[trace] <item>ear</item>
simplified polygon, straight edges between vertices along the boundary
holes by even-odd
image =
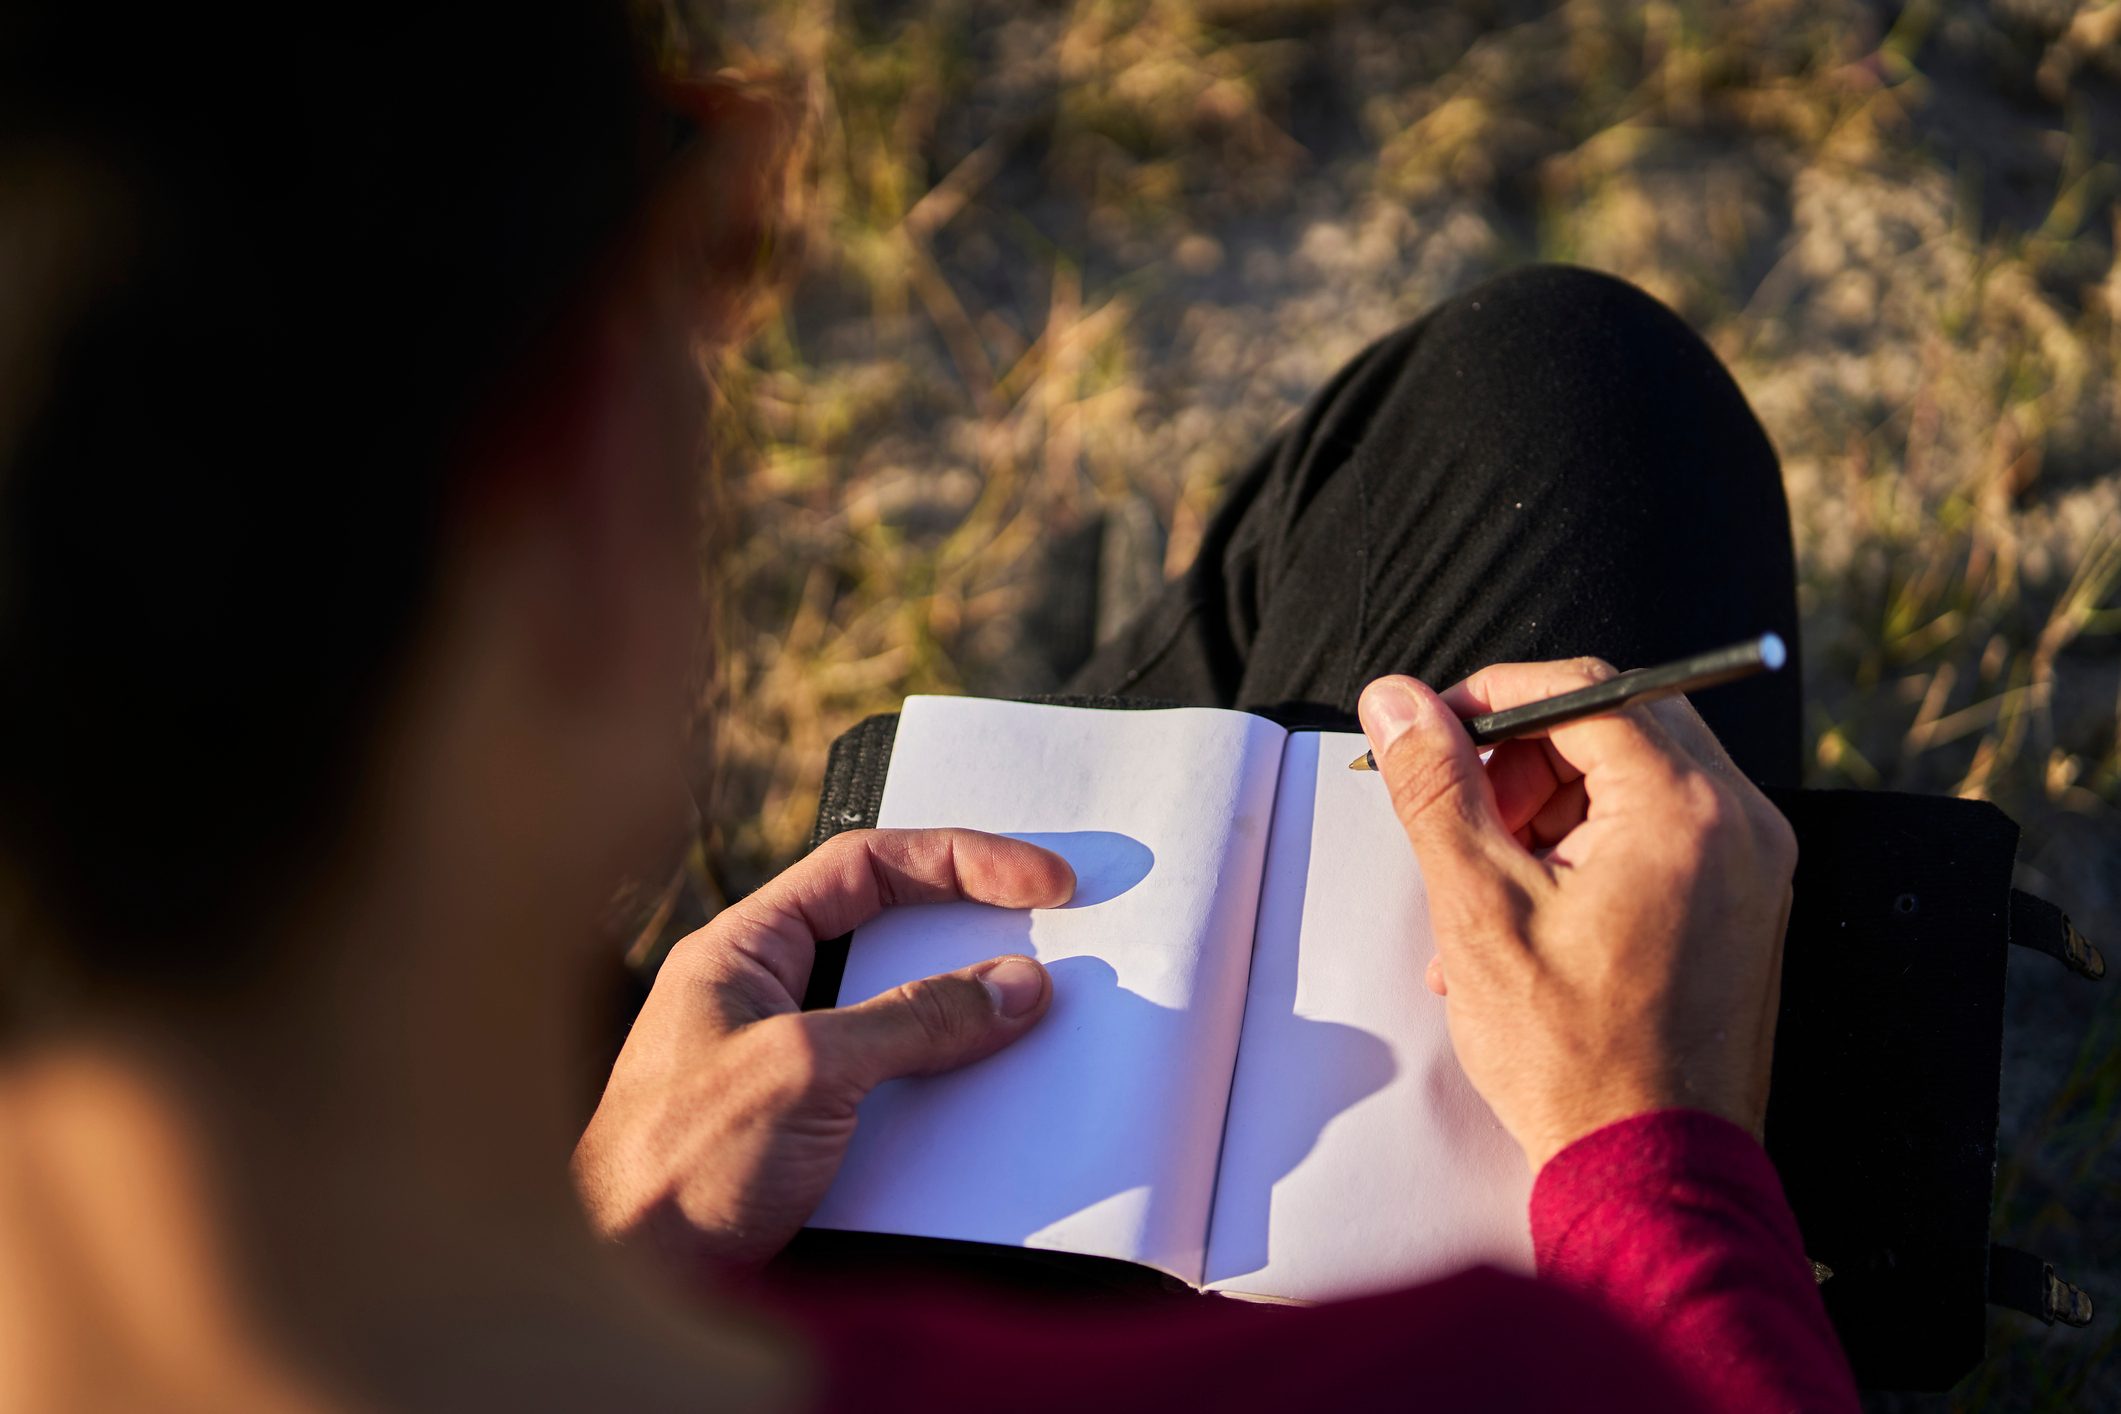
[[[771,293],[784,285],[801,262],[798,246],[804,224],[794,209],[807,141],[800,85],[785,75],[727,72],[665,84],[664,102],[690,119],[699,137],[655,203],[649,219],[662,228],[655,240],[675,255],[693,277],[697,333],[707,345],[730,345],[750,332],[769,307]]]

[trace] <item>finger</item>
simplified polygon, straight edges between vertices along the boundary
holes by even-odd
[[[1607,681],[1618,674],[1605,660],[1587,657],[1569,660],[1495,664],[1444,690],[1441,697],[1460,717],[1471,717],[1539,701]],[[1521,835],[1527,825],[1545,809],[1554,795],[1582,775],[1579,768],[1564,758],[1543,734],[1499,743],[1489,759],[1489,775],[1495,786],[1499,810],[1512,832]]]
[[[1524,706],[1610,680],[1619,674],[1610,663],[1592,656],[1561,660],[1497,663],[1482,669],[1442,692],[1441,699],[1463,718]]]
[[[854,1006],[801,1014],[824,1071],[858,1096],[889,1079],[952,1070],[992,1054],[1030,1030],[1046,1012],[1051,1000],[1051,982],[1043,966],[1025,956],[1006,956],[957,971],[912,982]]]
[[[1654,764],[1667,772],[1675,759],[1692,755],[1682,750],[1645,704],[1638,703],[1562,725],[1523,740],[1544,742],[1556,780],[1563,784],[1598,770],[1613,778]],[[1445,699],[1457,710],[1479,713],[1523,705],[1611,679],[1615,674],[1610,664],[1587,658],[1543,663],[1492,664],[1452,689]]]
[[[1659,700],[1649,705],[1651,713],[1678,745],[1702,765],[1733,780],[1740,779],[1741,775],[1716,736],[1687,697],[1680,695]]]
[[[1450,906],[1479,909],[1500,904],[1499,894],[1534,865],[1504,826],[1480,758],[1459,720],[1435,693],[1410,677],[1381,678],[1366,688],[1357,706],[1396,812],[1420,862],[1432,901],[1451,900]]]
[[[1578,778],[1571,767],[1565,778],[1558,768],[1558,759],[1544,740],[1510,740],[1497,745],[1487,759],[1486,772],[1504,828],[1521,839],[1523,828],[1546,809],[1557,793],[1570,789]]]
[[[731,909],[714,926],[728,920],[730,942],[748,952],[799,997],[806,984],[817,940],[841,936],[893,906],[965,899],[1010,908],[1057,907],[1074,894],[1074,871],[1060,855],[1024,841],[965,829],[853,830],[836,836]]]
[[[1449,995],[1441,955],[1430,957],[1425,970],[1425,984],[1432,993],[1440,998]]]
[[[1498,664],[1485,668],[1444,692],[1443,699],[1464,717],[1520,706],[1607,681],[1618,675],[1611,663],[1592,657],[1547,662]],[[1661,699],[1583,721],[1604,723],[1631,715],[1655,720],[1669,744],[1704,764],[1735,778],[1735,769],[1712,732],[1683,695]],[[1564,749],[1564,743],[1573,740],[1579,744],[1578,756],[1608,734],[1575,732],[1576,723],[1524,740],[1544,742],[1557,779],[1564,782],[1582,774],[1587,764]]]
[[[1583,779],[1579,777],[1561,788],[1543,804],[1524,829],[1524,837],[1529,849],[1550,849],[1584,821],[1588,813],[1589,803]]]

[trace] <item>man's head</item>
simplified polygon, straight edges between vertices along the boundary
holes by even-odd
[[[0,25],[0,683],[0,883],[13,907],[0,924],[0,994],[17,1014],[66,1017],[86,999],[191,996],[273,967],[258,941],[322,900],[377,832],[428,821],[435,866],[504,880],[528,864],[564,875],[520,880],[526,891],[591,892],[679,789],[695,584],[691,468],[699,397],[690,359],[702,230],[725,214],[671,197],[675,127],[615,4],[331,9],[328,20],[155,6],[131,14],[53,2],[13,7]]]

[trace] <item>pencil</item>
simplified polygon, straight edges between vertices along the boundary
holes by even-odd
[[[1539,734],[1566,723],[1618,709],[1626,704],[1693,692],[1781,668],[1787,660],[1787,649],[1778,634],[1770,633],[1739,643],[1688,657],[1661,666],[1624,672],[1608,681],[1532,703],[1467,719],[1464,724],[1475,746],[1484,747],[1515,738]],[[1373,753],[1366,752],[1348,765],[1351,770],[1376,771]]]

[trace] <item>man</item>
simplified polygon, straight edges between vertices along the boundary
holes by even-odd
[[[8,1026],[0,1098],[0,1408],[538,1409],[1384,1403],[1852,1408],[1853,1394],[1756,1133],[1765,1099],[1791,835],[1739,769],[1773,771],[1795,730],[1772,701],[1711,727],[1682,702],[1578,725],[1478,762],[1452,716],[1539,697],[1610,671],[1597,661],[1505,662],[1438,693],[1391,675],[1362,692],[1362,717],[1434,895],[1443,992],[1461,1061],[1533,1165],[1541,1281],[1485,1273],[1313,1312],[1025,1313],[942,1292],[851,1291],[822,1304],[762,1294],[744,1274],[786,1242],[829,1183],[865,1091],[887,1078],[972,1064],[1037,1025],[1053,985],[1033,960],[1004,958],[843,1011],[796,1012],[812,944],[886,907],[949,896],[1027,908],[1066,900],[1067,867],[1033,845],[947,829],[845,836],[725,913],[666,964],[585,1135],[573,1101],[610,889],[676,828],[696,636],[693,353],[753,242],[755,116],[726,91],[691,103],[692,140],[656,101],[617,6],[577,3],[307,19],[27,6],[0,44],[0,269],[10,311],[0,361],[0,977]],[[1452,577],[1503,618],[1528,602],[1498,568],[1564,523],[1643,571],[1613,583],[1651,599],[1694,566],[1641,553],[1642,494],[1611,469],[1664,477],[1691,439],[1723,437],[1738,474],[1698,499],[1739,524],[1772,490],[1772,455],[1700,346],[1640,295],[1590,276],[1540,271],[1446,309],[1358,362],[1241,483],[1195,573],[1100,665],[1105,686],[1250,703],[1275,690],[1345,708],[1387,659],[1450,681],[1451,646],[1416,634]],[[1573,428],[1596,457],[1539,473],[1586,504],[1430,566],[1408,548],[1436,503],[1422,467],[1519,463],[1428,419],[1450,455],[1404,458],[1391,491],[1371,453],[1407,454],[1439,365],[1514,408],[1507,439]],[[1314,657],[1273,647],[1347,573],[1357,620]],[[1759,594],[1785,614],[1787,529],[1701,550],[1766,557]],[[1511,400],[1526,379],[1565,417]]]

